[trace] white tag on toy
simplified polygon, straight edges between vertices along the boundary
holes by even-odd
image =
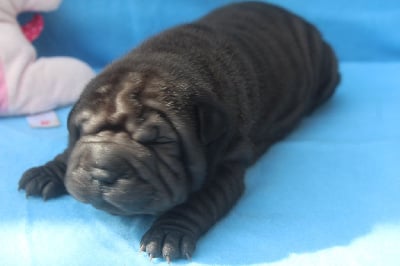
[[[48,111],[50,112],[46,112],[32,115],[26,117],[29,124],[32,128],[43,128],[56,127],[60,126],[60,123],[57,114],[53,111]]]

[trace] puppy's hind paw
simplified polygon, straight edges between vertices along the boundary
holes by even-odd
[[[30,169],[25,172],[19,182],[19,190],[24,189],[27,197],[32,196],[37,196],[41,197],[45,200],[57,197],[67,193],[64,185],[61,180],[54,176],[51,170],[46,166],[41,166],[39,167],[35,167]]]

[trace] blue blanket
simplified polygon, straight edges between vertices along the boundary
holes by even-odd
[[[400,23],[400,2],[371,0],[359,1],[305,1],[286,0],[279,3],[304,16],[317,25],[339,54],[343,80],[332,100],[303,122],[288,138],[277,144],[255,165],[247,172],[245,193],[235,208],[200,240],[190,265],[399,265],[400,255],[400,35],[397,27]],[[46,202],[36,198],[26,199],[23,192],[17,192],[17,182],[25,169],[44,163],[65,148],[67,140],[66,120],[70,107],[57,110],[62,127],[50,129],[31,129],[24,117],[0,118],[0,265],[152,265],[146,255],[138,252],[140,239],[154,218],[148,216],[129,218],[113,216],[78,202],[68,196]],[[142,1],[70,0],[64,2],[58,11],[45,15],[46,29],[36,44],[41,56],[72,55],[88,62],[98,70],[150,35],[175,24],[189,21],[230,0],[187,1]],[[161,260],[155,260],[156,264],[167,265]],[[172,264],[186,264],[183,259]]]

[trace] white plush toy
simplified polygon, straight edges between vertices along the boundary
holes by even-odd
[[[40,11],[50,11],[56,9],[62,0],[0,0],[0,116],[30,114],[46,111],[61,106],[73,103],[78,98],[86,83],[94,76],[94,72],[88,65],[81,61],[70,57],[59,57],[37,58],[36,50],[30,42],[38,36],[43,26],[43,18],[39,15],[35,15],[32,21],[28,23],[24,28],[19,25],[16,17],[20,13],[27,11],[39,12]]]

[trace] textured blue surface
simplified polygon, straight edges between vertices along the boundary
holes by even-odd
[[[399,265],[400,257],[400,74],[400,35],[396,28],[400,23],[400,3],[396,1],[294,1],[287,0],[280,3],[301,14],[318,25],[340,55],[343,80],[335,96],[312,116],[306,119],[288,138],[277,144],[247,173],[245,194],[237,206],[198,243],[197,250],[190,265]],[[17,191],[17,182],[25,169],[45,162],[65,148],[67,138],[66,119],[69,108],[57,110],[63,125],[55,129],[30,129],[24,117],[0,118],[0,265],[153,265],[144,254],[138,253],[140,238],[151,222],[152,217],[123,218],[109,215],[78,202],[67,196],[44,203],[39,199],[25,199],[24,193]],[[140,1],[70,0],[64,2],[60,10],[46,16],[46,30],[37,44],[42,55],[63,54],[74,55],[86,60],[98,69],[140,42],[144,38],[162,29],[197,17],[214,7],[231,1]],[[163,261],[156,260],[156,264],[167,265]],[[177,260],[178,265],[186,262]]]

